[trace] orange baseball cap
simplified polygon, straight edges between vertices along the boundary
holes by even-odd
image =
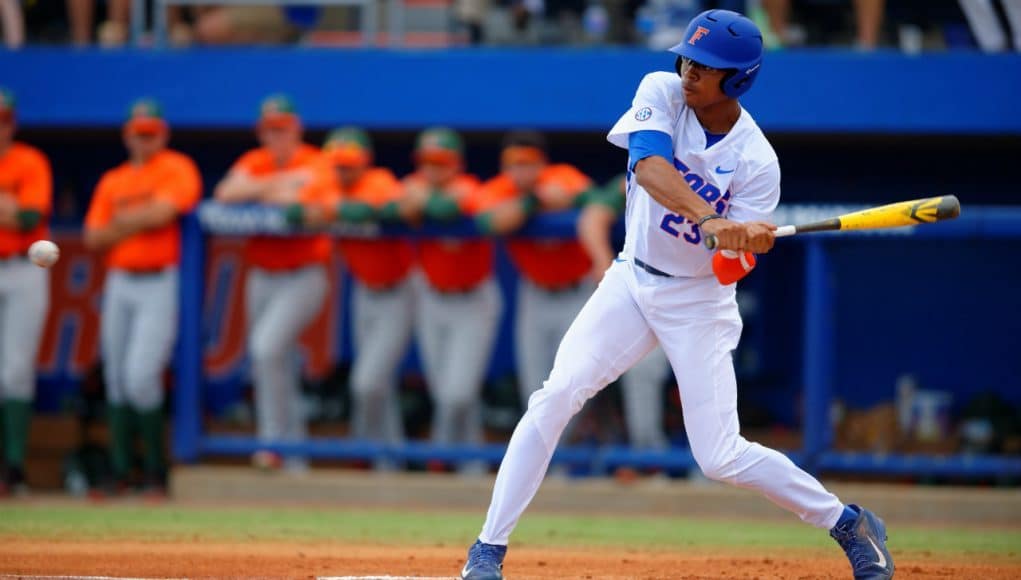
[[[138,135],[156,135],[168,131],[168,125],[164,119],[161,107],[155,100],[148,98],[142,98],[134,102],[130,108],[124,127],[126,133]]]
[[[325,141],[323,151],[334,165],[348,167],[362,167],[370,164],[373,156],[372,143],[367,133],[362,129],[355,127],[343,127],[330,132]]]
[[[281,94],[274,94],[264,99],[261,104],[260,109],[259,126],[264,127],[288,128],[298,125],[300,121],[296,108],[293,102],[287,95]]]
[[[435,127],[423,131],[417,139],[414,152],[414,160],[419,163],[433,163],[443,165],[456,165],[460,163],[463,157],[463,142],[460,136],[453,130],[442,127]]]

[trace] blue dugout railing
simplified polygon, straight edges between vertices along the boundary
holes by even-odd
[[[902,476],[934,476],[976,478],[1021,477],[1021,458],[989,455],[955,455],[949,456],[849,453],[832,451],[833,434],[829,419],[835,352],[833,273],[827,249],[836,234],[842,239],[873,237],[927,239],[1021,239],[1021,207],[968,208],[958,220],[939,224],[883,231],[812,235],[793,238],[806,243],[805,270],[804,341],[802,347],[802,371],[805,402],[803,448],[787,455],[809,470]],[[341,438],[314,438],[305,442],[268,444],[253,437],[203,434],[199,392],[203,388],[201,335],[205,235],[302,235],[286,224],[280,211],[263,207],[226,206],[208,201],[184,221],[182,277],[181,338],[175,396],[173,449],[176,460],[191,463],[206,455],[246,455],[265,448],[287,455],[350,460],[384,457],[397,461],[443,460],[448,461],[482,460],[494,465],[501,460],[505,447],[501,445],[440,447],[418,441],[395,446]],[[558,450],[552,462],[584,467],[597,474],[619,466],[654,467],[683,471],[696,465],[686,448],[652,452],[613,447],[565,447]],[[467,221],[451,226],[425,226],[420,228],[365,226],[336,228],[332,233],[350,236],[386,236],[479,235],[473,223]],[[519,235],[575,236],[575,213],[566,212],[535,217]],[[777,223],[797,223],[840,213],[854,208],[833,206],[788,206],[777,209]]]

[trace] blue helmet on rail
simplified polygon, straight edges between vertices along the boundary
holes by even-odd
[[[728,74],[722,80],[721,89],[728,97],[737,98],[750,88],[760,68],[763,54],[763,41],[761,32],[751,20],[736,12],[725,10],[708,10],[694,17],[687,27],[683,41],[669,50],[679,56],[676,66],[680,72],[681,56],[709,67],[726,70]]]

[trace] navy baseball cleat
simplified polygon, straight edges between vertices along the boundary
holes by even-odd
[[[856,519],[841,523],[830,530],[830,535],[841,545],[850,560],[854,580],[886,580],[893,577],[894,569],[894,562],[886,546],[887,535],[885,525],[881,519],[871,512],[857,505],[846,506],[859,514]]]
[[[461,572],[460,578],[464,580],[503,580],[502,569],[502,563],[507,551],[507,547],[493,544],[487,544],[478,540],[469,548],[467,560]]]

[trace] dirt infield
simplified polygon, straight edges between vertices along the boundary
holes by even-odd
[[[270,577],[306,578],[359,575],[454,576],[463,564],[464,548],[460,546],[406,547],[326,542],[312,543],[262,542],[163,541],[156,542],[63,540],[43,542],[0,537],[0,573],[18,575],[87,575],[100,576],[241,578]],[[776,553],[749,551],[679,552],[627,549],[524,548],[512,549],[506,563],[508,578],[525,578],[760,579],[847,579],[849,567],[837,550]],[[965,558],[945,559],[933,554],[918,553],[899,557],[897,578],[969,578],[989,580],[1021,578],[1021,563],[982,556],[978,562]]]

